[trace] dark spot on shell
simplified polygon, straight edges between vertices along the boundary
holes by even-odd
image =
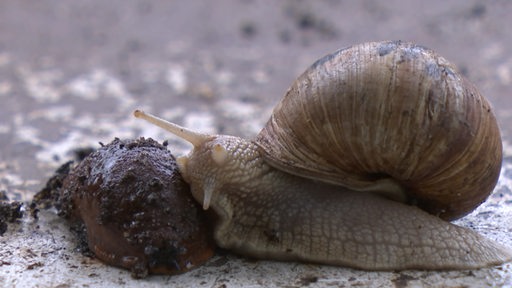
[[[163,188],[164,186],[164,185],[160,180],[159,178],[155,177],[151,179],[148,184],[149,184],[150,188],[154,189],[155,190],[159,190]],[[152,195],[151,193],[150,195]]]
[[[351,46],[347,47],[345,47],[338,50],[319,59],[310,66],[309,70],[315,69],[323,65],[327,62],[328,62],[337,57],[344,51],[349,49],[353,47]]]
[[[399,40],[397,41],[385,42],[380,44],[377,48],[379,56],[384,56],[396,50],[397,48],[401,43],[401,41]]]
[[[379,56],[385,56],[395,51],[399,53],[397,56],[399,62],[409,61],[423,57],[423,54],[428,53],[433,53],[430,49],[423,46],[405,42],[400,41],[402,40],[396,40],[398,41],[383,42],[378,45],[376,49]]]
[[[319,59],[310,66],[309,70],[317,69],[320,66],[334,58],[336,55],[336,53],[332,53],[334,54],[329,54]]]
[[[453,77],[457,74],[456,73],[451,67],[447,66],[443,66],[445,65],[441,66],[442,67],[442,71],[444,75],[448,76]]]
[[[136,176],[129,172],[122,176],[120,180],[122,184],[127,185],[128,185],[137,181],[137,180]]]
[[[441,75],[441,72],[438,65],[435,63],[428,63],[430,64],[426,65],[425,70],[426,74],[433,79],[440,79]]]
[[[443,78],[444,77],[454,77],[456,74],[452,69],[451,67],[443,65],[440,65],[436,63],[432,62],[433,63],[428,63],[425,67],[425,71],[428,76],[433,79],[439,80]]]
[[[401,57],[403,61],[410,61],[424,58],[424,54],[428,53],[432,53],[433,52],[429,49],[423,46],[412,44],[413,45],[408,45],[408,46],[401,50]]]

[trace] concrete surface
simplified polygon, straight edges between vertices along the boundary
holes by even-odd
[[[316,59],[338,48],[361,42],[391,39],[407,40],[432,48],[453,62],[475,83],[494,105],[503,133],[506,156],[500,181],[494,193],[487,202],[457,224],[469,227],[508,246],[512,246],[512,97],[512,39],[505,29],[511,25],[512,2],[503,0],[473,1],[371,1],[283,1],[275,2],[240,0],[203,1],[48,1],[0,1],[0,190],[5,190],[11,200],[28,201],[60,164],[72,157],[72,150],[79,147],[98,146],[98,142],[110,142],[114,137],[127,138],[146,136],[161,141],[169,137],[167,133],[132,118],[131,110],[141,108],[187,126],[205,131],[251,137],[257,133],[270,114],[272,108],[296,76]],[[337,267],[249,260],[230,255],[218,255],[205,266],[181,276],[154,276],[141,280],[133,280],[127,271],[106,266],[75,251],[75,243],[64,222],[51,211],[45,211],[37,223],[28,218],[10,226],[7,233],[0,237],[0,287],[110,287],[114,286],[239,287],[333,287],[371,286],[388,287],[498,287],[512,285],[512,264],[472,271],[438,272],[413,271],[393,272],[368,272]],[[185,153],[189,147],[174,138],[169,138],[175,154]]]

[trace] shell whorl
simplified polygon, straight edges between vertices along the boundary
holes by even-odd
[[[407,193],[408,201],[431,213],[446,219],[455,219],[466,215],[487,198],[496,184],[501,167],[502,153],[501,139],[498,125],[490,105],[471,83],[461,76],[449,62],[432,51],[423,47],[401,42],[373,42],[342,49],[317,61],[297,79],[274,110],[273,114],[255,141],[262,149],[265,158],[272,165],[290,173],[341,185],[354,190],[372,190],[376,182],[388,181],[396,184]]]

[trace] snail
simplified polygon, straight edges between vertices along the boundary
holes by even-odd
[[[81,237],[96,258],[109,265],[130,269],[133,278],[143,278],[150,274],[176,274],[183,273],[199,266],[213,256],[214,244],[211,238],[210,228],[200,206],[192,197],[186,184],[179,173],[174,157],[166,147],[151,139],[121,140],[117,138],[110,143],[93,152],[70,171],[61,181],[62,189],[58,189],[54,198],[61,216],[80,226],[75,231],[81,232]]]
[[[471,230],[447,222],[466,215],[484,201],[496,185],[501,167],[502,151],[500,131],[491,106],[472,84],[457,72],[454,66],[431,50],[411,43],[393,41],[365,43],[339,50],[318,60],[293,83],[260,133],[252,141],[225,135],[208,135],[192,131],[139,110],[134,115],[159,126],[191,143],[193,148],[189,155],[178,158],[179,171],[190,185],[193,197],[214,215],[214,239],[219,246],[247,256],[264,259],[311,262],[370,270],[427,269],[472,269],[500,264],[512,260],[512,250]]]

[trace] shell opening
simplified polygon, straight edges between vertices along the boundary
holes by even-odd
[[[374,193],[382,196],[394,201],[399,202],[406,203],[408,200],[407,194],[401,184],[390,178],[385,179],[381,179],[376,181],[369,186],[365,187],[361,189],[353,189],[357,191],[357,190]]]
[[[164,129],[185,140],[192,144],[195,147],[197,147],[208,140],[210,137],[209,135],[196,132],[183,127],[160,118],[151,114],[145,112],[141,110],[135,110],[134,115],[136,118],[140,118],[145,120]]]

